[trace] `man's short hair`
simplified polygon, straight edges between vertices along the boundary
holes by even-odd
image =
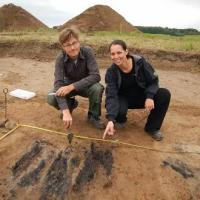
[[[74,29],[70,28],[66,28],[64,29],[60,32],[59,39],[59,43],[62,45],[63,44],[71,38],[73,37],[77,39],[78,41],[79,39],[79,35],[78,34]]]

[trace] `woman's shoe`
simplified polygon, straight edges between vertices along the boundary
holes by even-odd
[[[154,140],[159,141],[160,141],[164,138],[162,132],[159,130],[155,131],[146,131]]]

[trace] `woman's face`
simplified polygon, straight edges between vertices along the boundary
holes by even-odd
[[[111,59],[113,62],[115,64],[119,66],[123,65],[123,64],[127,59],[126,55],[128,54],[128,51],[123,49],[121,45],[116,44],[112,44],[114,45],[111,45],[110,49],[110,53]]]

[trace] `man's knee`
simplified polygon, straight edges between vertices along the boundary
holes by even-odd
[[[103,93],[104,89],[104,86],[102,84],[98,83],[94,84],[93,84],[90,89],[91,89],[92,92],[97,93]]]
[[[93,85],[89,88],[89,98],[93,99],[93,101],[97,103],[100,102],[101,102],[103,91],[104,93],[104,86],[102,84],[98,83],[97,83]]]
[[[47,95],[47,99],[46,99],[48,104],[56,108],[57,109],[59,109],[59,107],[55,96],[53,95]]]

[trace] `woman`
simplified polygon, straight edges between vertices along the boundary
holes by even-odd
[[[158,83],[158,77],[151,65],[142,57],[135,55],[129,53],[125,42],[121,40],[115,40],[110,44],[109,48],[111,59],[113,63],[106,73],[105,79],[106,85],[106,106],[108,123],[104,132],[103,137],[104,139],[108,135],[114,135],[115,131],[115,127],[123,128],[126,121],[127,121],[127,117],[126,117],[128,109],[132,109],[145,108],[149,115],[145,127],[145,131],[152,136],[152,138],[158,141],[163,140],[163,135],[160,130],[163,121],[169,105],[171,95],[167,89],[163,88],[159,88]]]

